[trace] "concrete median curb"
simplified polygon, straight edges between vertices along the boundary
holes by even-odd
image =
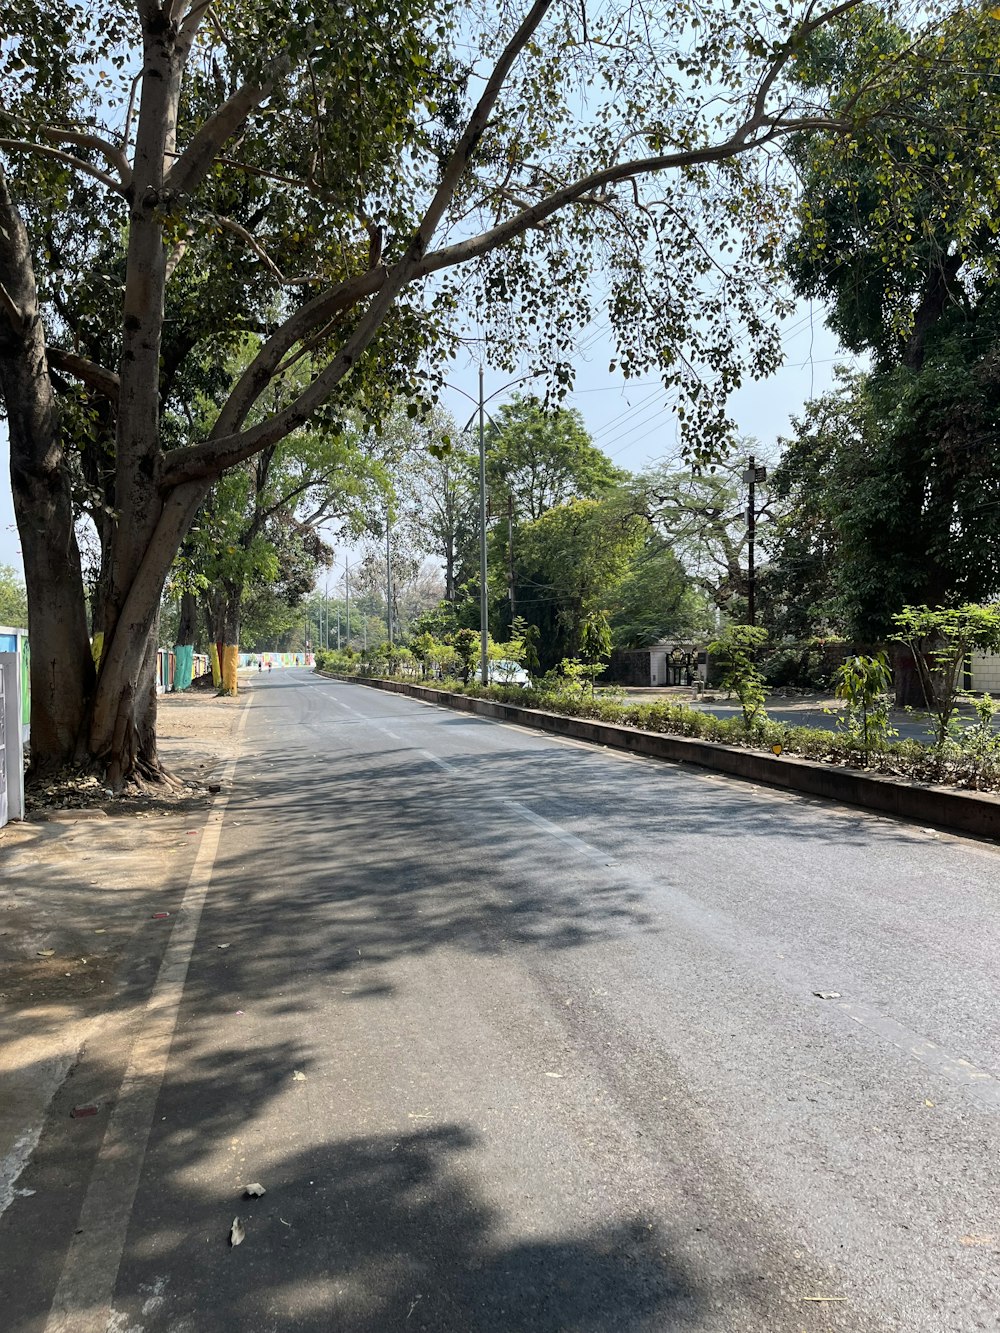
[[[1000,797],[940,786],[912,784],[884,776],[834,766],[784,754],[780,756],[723,744],[522,707],[399,681],[319,673],[338,679],[398,694],[496,720],[672,762],[692,764],[746,780],[841,802],[911,821],[990,838],[1000,838]]]

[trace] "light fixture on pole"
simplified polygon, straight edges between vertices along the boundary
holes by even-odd
[[[537,378],[546,372],[531,372],[501,386],[488,396],[484,398],[484,369],[481,363],[478,374],[479,392],[478,401],[464,390],[449,382],[448,387],[477,404],[477,410],[462,429],[466,431],[478,414],[479,422],[479,507],[480,529],[480,661],[481,681],[484,686],[489,685],[488,654],[488,566],[485,419],[489,415],[485,410],[485,403],[507,389],[531,379]],[[491,424],[496,425],[491,416]]]
[[[480,513],[480,656],[481,681],[484,687],[489,685],[488,658],[488,649],[487,524],[485,430],[484,370],[480,363],[478,379],[479,389],[479,491]]]
[[[387,506],[386,515],[386,617],[387,639],[390,649],[393,645],[392,585],[391,554],[391,512]]]
[[[748,503],[746,515],[748,546],[747,623],[753,627],[756,622],[756,582],[755,559],[756,509],[755,486],[767,480],[767,467],[757,465],[754,454],[749,454],[748,465],[742,477],[748,486]]]

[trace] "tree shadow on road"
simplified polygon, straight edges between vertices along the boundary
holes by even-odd
[[[577,1333],[702,1328],[697,1283],[682,1269],[660,1229],[639,1218],[605,1226],[577,1226],[570,1200],[558,1233],[513,1234],[471,1186],[463,1159],[477,1148],[477,1137],[465,1126],[447,1125],[398,1137],[353,1138],[290,1154],[266,1168],[264,1198],[240,1202],[238,1193],[180,1186],[190,1175],[189,1149],[168,1136],[150,1152],[146,1171],[155,1173],[156,1191],[137,1204],[115,1302],[123,1327],[198,1331],[294,1329],[309,1333],[384,1333],[388,1330],[494,1333]],[[247,1238],[236,1250],[226,1244],[234,1213],[240,1216]]]

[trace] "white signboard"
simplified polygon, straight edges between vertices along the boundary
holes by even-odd
[[[4,700],[3,721],[0,725],[0,741],[3,752],[5,808],[1,822],[25,818],[23,746],[21,720],[20,655],[16,652],[0,652],[0,673]]]

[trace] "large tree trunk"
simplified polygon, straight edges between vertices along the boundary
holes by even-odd
[[[157,524],[127,590],[121,612],[105,639],[90,729],[89,752],[116,774],[116,787],[128,779],[135,769],[144,777],[155,776],[160,770],[155,748],[155,729],[150,722],[155,716],[155,657],[159,601],[172,561],[207,491],[207,483],[189,483],[176,487],[163,503]],[[152,696],[146,683],[152,680],[154,685]]]
[[[46,772],[78,759],[94,682],[94,668],[88,639],[85,598],[64,452],[58,430],[58,414],[47,366],[44,339],[26,230],[0,170],[0,284],[3,308],[0,312],[0,385],[9,425],[11,484],[25,567],[31,649],[32,733],[32,768]]]
[[[209,593],[212,621],[212,637],[218,659],[218,677],[216,683],[221,694],[235,696],[238,692],[238,661],[243,585],[226,581]]]
[[[128,195],[130,215],[116,440],[116,525],[111,548],[103,623],[103,648],[89,742],[90,752],[107,763],[109,778],[116,791],[135,771],[150,777],[160,772],[155,745],[155,638],[159,598],[171,562],[190,521],[185,504],[174,493],[166,505],[158,491],[156,462],[160,439],[159,367],[166,275],[161,202],[166,155],[172,151],[183,60],[177,46],[177,28],[167,21],[144,25],[144,62],[133,176]]]
[[[174,689],[178,692],[186,691],[191,686],[193,674],[193,656],[196,633],[197,609],[197,601],[194,593],[186,590],[181,597],[179,620],[175,648],[175,668]]]

